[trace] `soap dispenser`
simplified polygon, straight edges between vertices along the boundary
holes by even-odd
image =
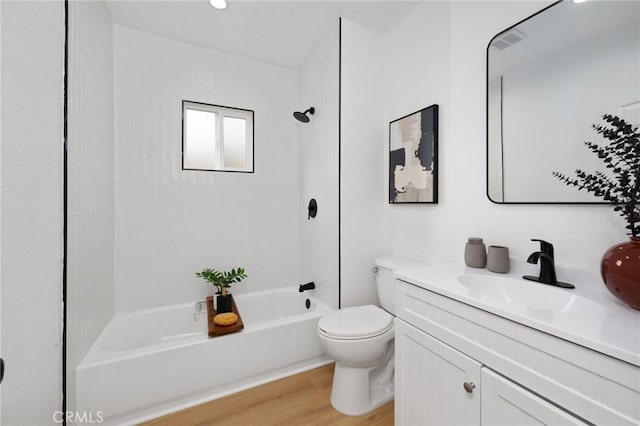
[[[477,268],[483,268],[486,266],[487,256],[486,247],[481,238],[474,237],[470,237],[467,242],[465,246],[465,251],[464,256],[465,264],[470,267]]]

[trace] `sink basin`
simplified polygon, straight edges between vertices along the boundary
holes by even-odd
[[[627,362],[640,367],[640,336],[638,332],[639,312],[627,307],[611,296],[601,282],[600,276],[592,272],[566,268],[556,268],[561,280],[577,285],[575,289],[565,289],[522,279],[523,275],[535,275],[539,268],[522,261],[511,259],[511,268],[509,274],[497,274],[486,270],[470,268],[459,262],[408,268],[393,272],[408,297],[399,299],[407,311],[417,307],[414,295],[423,290],[432,293],[434,298],[428,300],[435,308],[438,296],[447,298],[512,321]],[[442,323],[442,328],[452,325]]]
[[[506,277],[486,275],[460,275],[456,280],[467,289],[469,296],[482,300],[489,301],[493,300],[517,306],[527,310],[535,310],[576,315],[590,315],[602,312],[603,306],[589,299],[575,294],[570,290],[510,277]]]

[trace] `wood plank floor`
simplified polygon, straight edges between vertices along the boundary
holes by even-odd
[[[394,424],[393,401],[366,415],[354,417],[341,414],[332,407],[329,401],[333,376],[334,364],[325,366],[301,373],[178,412],[144,423],[148,426],[169,425],[231,425],[235,426],[256,425],[264,426],[275,425],[349,425],[390,426]]]

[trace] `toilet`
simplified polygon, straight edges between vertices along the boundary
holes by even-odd
[[[376,285],[381,308],[373,305],[360,306],[344,308],[326,315],[318,321],[318,333],[320,340],[328,355],[336,362],[331,395],[331,404],[339,412],[351,416],[363,415],[392,400],[394,395],[394,340],[393,319],[396,313],[395,306],[395,278],[393,274],[395,270],[424,265],[411,259],[396,257],[383,257],[375,260]]]

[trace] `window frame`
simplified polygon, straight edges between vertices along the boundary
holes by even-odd
[[[254,151],[255,139],[254,110],[219,105],[187,100],[182,100],[182,148],[181,152],[182,160],[182,170],[198,171],[249,173],[255,173],[255,158]],[[185,166],[186,130],[186,113],[187,109],[212,113],[216,113],[216,137],[214,151],[215,153],[214,168],[210,169],[190,168]],[[234,167],[224,167],[224,141],[222,136],[224,131],[224,117],[236,118],[246,120],[247,125],[246,132],[247,139],[245,149],[246,167],[242,168]]]

